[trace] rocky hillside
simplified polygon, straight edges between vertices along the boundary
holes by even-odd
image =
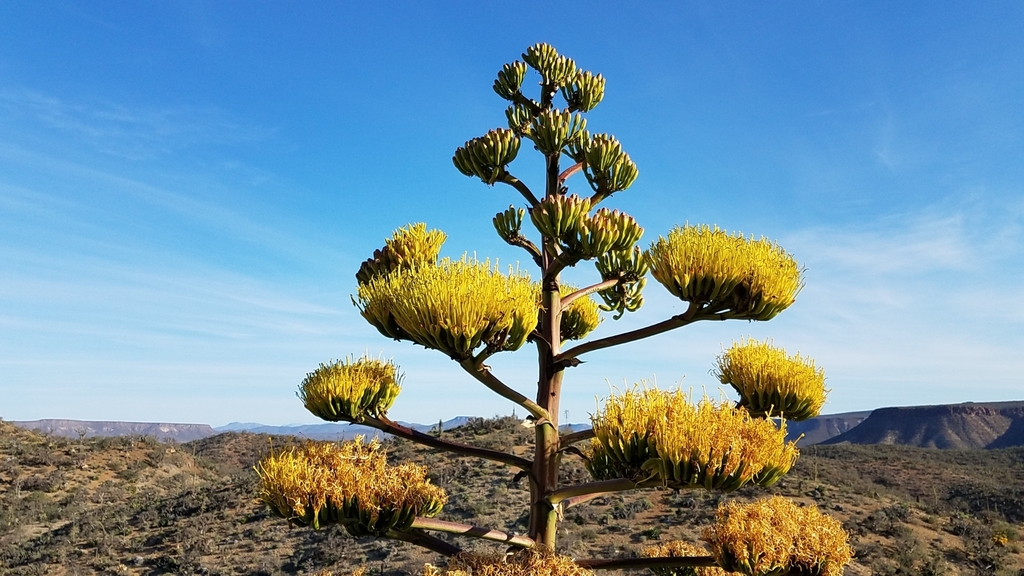
[[[313,574],[324,568],[344,575],[363,564],[375,576],[421,575],[423,562],[439,563],[439,557],[403,543],[350,537],[338,528],[314,530],[292,528],[258,504],[253,465],[262,454],[301,440],[245,433],[228,433],[184,444],[134,437],[59,437],[20,429],[0,421],[0,575],[183,574],[248,574],[252,575]],[[857,554],[847,576],[946,575],[986,574],[1019,576],[1024,568],[1024,448],[997,450],[940,450],[893,446],[844,445],[806,447],[795,469],[771,490],[746,489],[730,494],[659,489],[609,495],[568,509],[559,537],[560,551],[578,557],[627,556],[650,544],[675,539],[696,540],[719,503],[734,499],[746,500],[775,492],[821,508],[844,523]],[[502,465],[469,458],[448,457],[398,440],[389,444],[391,460],[428,463],[432,479],[451,494],[440,518],[513,532],[525,530],[524,502],[529,488]],[[461,442],[524,453],[532,433],[511,417],[492,420],[475,419],[446,435]],[[577,457],[567,457],[563,481],[579,481],[587,477]],[[459,545],[497,552],[503,547],[452,536]]]
[[[855,428],[821,442],[825,444],[896,444],[922,447],[950,449],[1003,448],[1013,446],[1024,446],[1024,402],[1002,402],[998,403],[969,403],[953,405],[889,408],[875,410]]]

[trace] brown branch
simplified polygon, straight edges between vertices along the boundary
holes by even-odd
[[[574,301],[585,296],[613,287],[619,283],[620,279],[610,279],[576,291],[567,295],[561,299],[561,308],[564,310]]]
[[[591,341],[574,347],[563,352],[554,358],[554,362],[567,366],[578,364],[573,362],[577,357],[588,352],[636,341],[663,333],[681,327],[699,320],[710,319],[724,319],[717,316],[705,316],[697,314],[699,307],[692,302],[687,310],[682,314],[674,316],[667,320],[639,329]]]
[[[507,243],[511,245],[520,247],[527,251],[538,266],[542,266],[542,255],[538,247],[531,241],[521,234],[518,234],[507,240]]]
[[[606,569],[641,568],[672,567],[707,567],[718,566],[713,556],[694,556],[692,557],[672,557],[638,558],[602,559],[585,559],[575,560],[576,564],[582,567],[595,570]]]
[[[614,492],[596,492],[596,493],[581,495],[567,498],[560,503],[560,510],[563,511],[578,504],[581,504],[594,499],[603,497],[613,493]]]
[[[578,171],[582,170],[583,166],[583,162],[577,162],[577,163],[567,168],[558,176],[558,180],[561,185],[570,177]]]
[[[537,116],[541,111],[541,107],[530,99],[523,95],[521,91],[517,91],[514,95],[514,102],[527,107],[530,111],[532,115]]]
[[[663,482],[656,480],[646,480],[638,482],[627,479],[614,479],[610,480],[598,481],[559,489],[549,493],[545,499],[553,506],[557,506],[564,500],[579,496],[601,493],[618,492],[643,488],[662,486]]]
[[[499,395],[521,406],[538,420],[549,419],[547,411],[536,403],[518,392],[507,386],[491,373],[489,368],[471,358],[461,361],[460,365],[471,375],[487,387]]]
[[[509,173],[505,172],[500,182],[507,184],[519,191],[530,204],[531,207],[537,206],[539,201],[527,185]]]
[[[463,550],[456,546],[438,538],[420,531],[411,531],[389,531],[386,535],[387,538],[408,542],[446,556],[453,556],[462,552]]]
[[[506,544],[523,548],[533,548],[536,544],[534,540],[526,536],[516,535],[510,535],[503,532],[482,527],[428,518],[416,517],[411,527],[417,529],[430,530],[462,535]]]
[[[400,437],[420,444],[454,453],[482,458],[503,463],[529,472],[532,466],[532,462],[526,459],[505,452],[469,445],[442,439],[404,426],[381,416],[375,419],[367,418],[362,423],[392,435]]]
[[[560,439],[560,445],[563,449],[574,443],[590,439],[596,436],[592,428],[564,435]]]

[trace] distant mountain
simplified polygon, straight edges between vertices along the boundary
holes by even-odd
[[[163,440],[174,440],[180,442],[186,442],[216,435],[217,431],[207,424],[151,423],[107,421],[86,421],[63,419],[44,419],[32,421],[14,421],[10,423],[19,427],[67,437],[122,436],[150,436]]]
[[[850,430],[857,426],[870,415],[872,411],[862,411],[819,416],[802,422],[787,422],[787,440],[796,440],[798,445],[802,447],[820,443]]]
[[[856,444],[897,444],[922,447],[949,448],[999,448],[1024,445],[1024,401],[1010,402],[883,408],[870,412],[854,412],[819,416],[804,422],[788,422],[788,439],[795,440],[801,436],[799,445],[851,443]],[[235,422],[215,428],[202,424],[107,422],[49,419],[11,423],[17,426],[64,436],[110,436],[145,435],[185,442],[205,438],[226,432],[242,432],[299,437],[320,440],[345,440],[360,435],[370,436],[381,435],[378,430],[363,425],[335,423],[277,426]],[[460,416],[440,423],[445,431],[467,424],[474,417]],[[421,432],[436,430],[437,424],[399,423]],[[575,432],[589,428],[589,424],[573,424],[565,426]]]
[[[245,423],[233,422],[226,425],[213,429],[218,432],[239,432],[243,431],[252,433],[278,435],[289,435],[319,440],[347,440],[359,435],[371,437],[382,433],[376,429],[368,426],[353,424],[329,423],[322,424],[302,425],[271,426],[255,423]],[[465,424],[472,418],[467,416],[460,416],[441,423],[444,430],[449,430]],[[398,423],[421,432],[425,432],[437,429],[437,424],[421,424],[402,422]]]
[[[897,444],[922,447],[966,449],[971,448],[986,448],[990,449],[1024,445],[1024,401],[990,403],[968,403],[952,405],[882,408],[874,411],[856,427],[826,440],[821,444]]]

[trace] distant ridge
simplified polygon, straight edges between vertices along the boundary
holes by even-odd
[[[32,421],[14,421],[10,423],[21,428],[36,430],[60,436],[71,437],[83,436],[87,437],[106,436],[150,436],[162,440],[174,440],[180,442],[186,442],[216,435],[218,432],[206,424],[125,422],[115,421],[85,421],[66,419],[44,419]]]
[[[330,423],[307,425],[270,426],[257,423],[245,423],[233,422],[214,429],[216,433],[225,432],[248,432],[260,434],[281,435],[289,435],[318,440],[347,440],[359,435],[370,437],[382,434],[379,430],[371,427],[354,424]],[[444,430],[449,430],[465,424],[472,418],[467,416],[460,416],[441,423]],[[437,429],[437,424],[422,424],[399,422],[398,423],[418,431],[423,432]]]
[[[950,449],[984,448],[991,449],[1024,445],[1024,401],[988,403],[968,403],[951,405],[881,408],[874,411],[856,427],[826,440],[821,444],[896,444],[923,447]]]
[[[967,449],[972,448],[993,449],[1024,445],[1024,401],[882,408],[876,410],[824,415],[802,422],[788,422],[787,439],[795,440],[801,436],[799,445],[852,443],[857,444],[895,444],[922,447]],[[354,424],[330,423],[306,425],[269,426],[258,423],[232,423],[215,428],[204,424],[153,423],[45,419],[32,421],[12,421],[17,426],[63,436],[114,436],[143,435],[183,442],[201,439],[229,432],[245,432],[306,438],[317,440],[347,440],[359,435],[373,436],[382,434],[374,428]],[[473,417],[460,416],[440,423],[445,431],[470,423]],[[422,432],[437,430],[437,424],[399,423]],[[589,424],[574,424],[563,427],[576,431],[589,428]]]
[[[873,412],[869,411],[862,411],[827,415],[823,415],[800,422],[787,422],[787,440],[795,440],[799,446],[807,446],[824,442],[829,439],[851,430],[863,422]]]

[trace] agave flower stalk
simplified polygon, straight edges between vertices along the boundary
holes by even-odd
[[[604,100],[606,81],[546,44],[536,44],[499,70],[491,88],[505,103],[505,125],[459,145],[451,161],[462,174],[491,186],[500,183],[515,189],[522,198],[492,218],[495,231],[504,242],[524,250],[535,269],[531,273],[466,256],[441,257],[445,234],[418,222],[399,229],[357,270],[354,303],[365,320],[388,338],[407,341],[445,354],[476,381],[527,412],[535,433],[529,457],[418,432],[390,420],[386,414],[401,392],[401,376],[393,363],[363,357],[324,364],[306,376],[298,394],[310,412],[325,420],[356,421],[401,438],[463,456],[500,461],[529,483],[528,526],[524,535],[432,517],[440,513],[447,496],[428,482],[421,466],[390,466],[377,444],[314,445],[273,454],[260,463],[261,499],[276,513],[299,525],[341,524],[351,533],[402,540],[452,557],[446,569],[428,567],[427,576],[582,576],[598,569],[650,567],[660,576],[718,576],[716,565],[758,576],[794,571],[832,576],[844,558],[826,551],[828,544],[841,550],[839,535],[827,521],[807,511],[800,520],[820,528],[821,537],[795,531],[781,548],[762,554],[770,539],[742,527],[744,519],[768,512],[729,511],[709,534],[710,552],[676,544],[648,549],[644,558],[571,559],[553,554],[563,510],[601,494],[661,486],[730,492],[746,485],[770,486],[790,469],[798,453],[777,416],[796,419],[816,414],[824,401],[823,372],[809,360],[751,341],[732,347],[719,361],[717,376],[740,392],[740,405],[708,400],[693,402],[685,393],[638,386],[610,397],[592,417],[592,429],[559,435],[559,418],[563,379],[585,354],[642,340],[704,320],[770,320],[793,304],[803,284],[801,268],[793,256],[768,239],[729,233],[711,225],[678,226],[645,247],[639,244],[645,231],[631,215],[601,204],[637,183],[639,170],[617,137],[588,130],[587,114]],[[617,319],[642,307],[647,275],[688,305],[684,311],[641,328],[595,338],[605,312]],[[536,348],[536,389],[525,393],[498,377],[486,362],[495,354],[522,351],[529,342]],[[511,555],[463,555],[460,547],[427,531],[480,539],[524,549]],[[532,189],[513,172],[524,149],[543,155],[543,171]],[[594,481],[560,486],[559,469],[563,458],[582,457]],[[563,281],[562,272],[587,260],[594,262],[598,278],[579,287]],[[795,519],[798,515],[773,503],[765,508]],[[540,94],[527,95],[523,88],[538,80]]]

